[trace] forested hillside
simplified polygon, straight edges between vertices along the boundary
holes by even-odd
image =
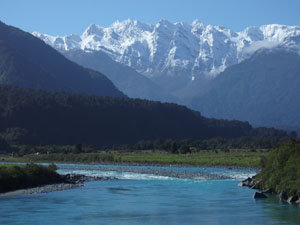
[[[200,113],[179,105],[135,99],[92,96],[80,94],[71,94],[20,88],[10,86],[0,85],[0,132],[2,137],[10,143],[23,144],[73,144],[80,143],[100,145],[107,144],[114,144],[135,143],[140,140],[151,140],[159,138],[166,139],[184,139],[188,138],[199,139],[206,139],[214,137],[218,137],[231,138],[245,136],[286,136],[285,132],[266,128],[254,129],[246,122],[208,119],[200,115]]]

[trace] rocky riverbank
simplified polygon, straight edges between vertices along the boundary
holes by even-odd
[[[76,173],[80,173],[80,171],[92,171],[109,172],[113,171],[122,173],[126,172],[127,173],[133,173],[146,174],[160,176],[175,178],[184,179],[199,179],[212,180],[227,179],[231,179],[231,177],[225,174],[221,175],[221,174],[212,173],[208,172],[206,168],[200,168],[196,170],[192,170],[184,169],[184,167],[175,167],[155,166],[150,166],[140,165],[136,166],[108,165],[95,165],[91,166],[77,165],[79,166],[73,165],[70,166],[66,165],[60,165],[58,169],[71,169]]]
[[[113,177],[104,177],[94,176],[90,176],[79,174],[64,174],[59,176],[63,177],[62,178],[63,183],[70,184],[81,184],[85,182],[94,181],[100,181],[113,180],[117,180],[117,178]]]
[[[268,198],[269,195],[278,195],[280,202],[284,203],[295,204],[300,204],[300,199],[298,195],[289,195],[287,190],[281,191],[280,193],[276,193],[273,189],[269,188],[267,189],[263,189],[261,183],[262,183],[261,180],[257,179],[257,177],[256,175],[252,177],[249,177],[238,184],[238,186],[242,187],[244,186],[249,188],[259,190],[253,194],[253,198],[257,199],[261,199]]]

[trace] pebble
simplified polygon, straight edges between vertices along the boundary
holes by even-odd
[[[124,172],[128,172],[146,174],[154,174],[154,175],[170,177],[184,179],[198,179],[200,178],[209,180],[220,179],[228,179],[232,178],[228,176],[209,173],[202,169],[200,169],[197,171],[183,170],[185,169],[176,170],[160,168],[159,169],[155,168],[151,168],[131,167],[124,167],[120,166],[120,167],[115,166],[109,167],[111,166],[104,166],[98,165],[100,166],[95,166],[91,167],[87,166],[71,166],[73,167],[67,166],[61,166],[58,168],[63,169],[84,170],[90,170],[109,171]]]

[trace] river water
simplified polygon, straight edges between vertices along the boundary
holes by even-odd
[[[237,186],[240,180],[252,175],[257,171],[245,169],[212,168],[194,167],[139,167],[110,165],[71,165],[59,164],[59,173],[78,173],[96,176],[113,176],[119,178],[118,180],[99,181],[88,182],[82,187],[74,189],[43,194],[19,195],[0,197],[0,224],[43,224],[106,224],[119,225],[176,224],[200,224],[245,225],[254,224],[259,225],[300,224],[300,209],[298,205],[281,204],[275,196],[264,200],[256,200],[252,198],[254,190]],[[166,176],[169,170],[171,176]],[[187,174],[186,179],[181,174]]]

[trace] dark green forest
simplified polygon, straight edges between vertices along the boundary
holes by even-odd
[[[255,136],[251,137],[243,136],[245,137],[231,138],[225,138],[219,137],[201,140],[186,139],[180,140],[163,139],[149,140],[142,140],[132,145],[115,145],[110,149],[119,150],[143,150],[156,149],[163,150],[170,153],[177,154],[182,154],[193,153],[198,152],[204,150],[219,150],[228,151],[233,149],[244,150],[257,151],[257,149],[271,149],[278,146],[281,143],[287,142],[291,136],[281,137],[271,136],[259,137]]]
[[[191,139],[200,140],[218,137],[229,138],[235,138],[244,136],[255,137],[283,137],[287,135],[286,132],[277,130],[270,128],[254,128],[247,122],[234,121],[210,119],[204,117],[198,112],[190,110],[186,107],[168,103],[163,103],[137,99],[90,96],[82,94],[71,94],[59,92],[54,92],[0,85],[0,133],[2,138],[10,144],[31,144],[36,145],[55,144],[59,145],[66,144],[78,144],[78,143],[95,145],[134,144],[141,140],[170,139]]]

